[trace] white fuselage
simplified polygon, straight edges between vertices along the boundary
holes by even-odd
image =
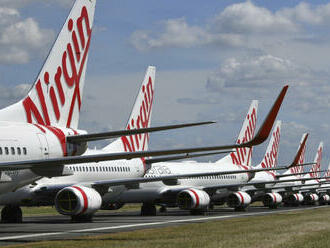
[[[79,132],[71,129],[37,125],[26,123],[18,123],[14,122],[0,121],[0,163],[19,161],[38,160],[63,157],[70,155],[80,155],[86,150],[76,145],[71,145],[66,143],[66,137],[73,135]],[[39,175],[29,169],[23,170],[1,171],[0,194],[6,193],[33,182],[41,177]],[[85,133],[87,132],[80,131],[79,133]]]
[[[94,182],[97,181],[126,178],[131,178],[142,177],[145,173],[145,165],[141,159],[133,159],[129,160],[123,160],[109,161],[93,163],[70,165],[65,166],[74,173],[70,176],[46,178],[45,177],[40,179],[35,177],[34,183],[21,188],[13,192],[6,193],[0,195],[0,205],[12,204],[23,205],[27,202],[27,205],[38,205],[38,201],[39,199],[37,194],[40,192],[54,189],[58,190],[71,185],[83,185],[88,186]],[[105,190],[107,191],[107,196],[112,198],[116,194],[120,193],[127,188],[123,186],[116,186]],[[103,150],[89,150],[84,154],[87,155],[105,153]],[[49,198],[47,204],[53,204],[53,198]],[[42,198],[40,201],[45,202]],[[31,170],[24,170],[28,172]]]

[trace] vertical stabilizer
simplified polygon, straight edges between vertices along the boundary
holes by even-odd
[[[125,129],[133,129],[146,128],[150,127],[151,122],[152,108],[154,100],[155,78],[156,68],[153,66],[149,66],[147,70],[142,84],[138,94],[130,116]],[[144,151],[148,150],[149,134],[145,133],[146,134],[140,134],[128,136],[124,136],[116,140],[102,150],[109,152],[127,152]]]
[[[308,133],[304,133],[301,139],[300,144],[298,148],[296,156],[292,164],[293,165],[297,164],[300,165],[304,164],[305,160],[306,142],[306,141],[308,137]],[[290,168],[290,172],[293,174],[299,173],[303,173],[304,169],[303,170],[303,166],[293,166]],[[298,177],[300,177],[299,175]]]
[[[320,172],[322,156],[323,148],[323,142],[320,142],[319,147],[318,145],[317,153],[316,153],[314,161],[315,165],[314,164],[309,172],[310,177],[314,178],[319,177],[320,177]]]
[[[258,105],[258,101],[257,100],[253,100],[251,104],[249,109],[238,137],[236,143],[239,144],[247,142],[251,140],[254,136],[256,128],[257,116]],[[216,162],[230,161],[234,164],[239,165],[243,165],[250,166],[252,162],[251,160],[252,158],[252,151],[253,147],[249,148],[245,147],[247,148],[238,148],[222,159]]]
[[[262,168],[274,168],[277,166],[278,162],[278,155],[280,138],[281,126],[281,121],[277,121],[273,129],[272,135],[269,143],[264,157],[260,164]]]
[[[82,102],[82,97],[89,50],[90,45],[96,0],[76,0],[67,19],[54,44],[35,82],[26,97],[17,103],[0,110],[0,121],[13,121],[20,122],[37,123],[41,125],[47,125],[71,128],[78,128],[79,115]]]
[[[329,177],[329,178],[326,178],[326,181],[330,181],[330,167],[330,162],[327,169],[327,170],[324,176],[325,177]]]

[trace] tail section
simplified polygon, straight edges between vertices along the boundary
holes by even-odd
[[[300,144],[298,148],[298,149],[296,157],[293,163],[293,164],[297,164],[299,165],[304,164],[305,160],[306,142],[308,135],[308,133],[304,133],[301,139]],[[303,170],[303,166],[294,166],[290,168],[290,172],[293,174],[299,173],[303,173],[304,169]],[[301,152],[300,155],[298,153]],[[299,175],[298,177],[300,177]]]
[[[278,154],[280,138],[281,126],[281,121],[277,121],[273,129],[272,135],[264,157],[260,165],[261,165],[262,168],[274,168],[277,166],[278,162]]]
[[[0,121],[10,121],[34,123],[62,127],[72,128],[76,129],[78,125],[80,111],[86,70],[94,16],[96,0],[76,0],[74,5],[45,62],[35,82],[26,97],[22,100],[10,106],[0,110]]]
[[[320,142],[316,155],[314,160],[315,164],[316,165],[313,165],[309,173],[310,177],[314,178],[319,177],[320,177],[320,172],[322,156],[323,148],[323,142]]]
[[[330,181],[330,167],[330,163],[329,162],[328,168],[324,176],[325,177],[329,177],[329,178],[326,178],[326,181]]]
[[[150,127],[151,121],[152,109],[154,98],[154,94],[155,78],[156,68],[152,66],[149,66],[146,72],[145,77],[142,84],[138,94],[130,116],[125,129],[134,129],[145,128]],[[124,136],[116,140],[102,150],[109,152],[127,152],[144,151],[148,150],[149,134],[145,133],[146,134],[140,134],[128,136]]]
[[[250,141],[254,136],[256,128],[257,114],[258,106],[258,102],[257,100],[253,100],[251,104],[246,117],[243,123],[243,125],[236,142],[238,144],[244,143]],[[228,155],[222,159],[217,162],[227,161],[231,161],[234,164],[239,165],[243,165],[250,166],[251,164],[252,150],[254,148],[238,148],[233,152],[232,152]]]

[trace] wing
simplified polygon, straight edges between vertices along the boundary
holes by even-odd
[[[279,183],[291,182],[300,181],[306,181],[320,179],[324,179],[324,177],[319,177],[319,178],[293,179],[284,180],[278,181],[280,180],[271,181],[253,182],[242,183],[223,185],[216,185],[212,186],[204,187],[205,190],[215,189],[234,188],[241,188],[246,186],[263,187],[270,184],[273,185]],[[266,189],[272,189],[270,188],[266,187],[268,188]],[[284,186],[281,187],[284,188]],[[303,184],[302,186],[304,186]]]
[[[171,125],[154,127],[126,130],[113,131],[109,132],[96,133],[92,134],[88,134],[76,135],[67,137],[67,142],[72,143],[82,143],[92,141],[107,139],[115,138],[119,137],[124,136],[134,135],[144,133],[148,133],[167,130],[176,129],[195,126],[205,125],[217,123],[213,121],[210,121],[206,122],[201,122]]]

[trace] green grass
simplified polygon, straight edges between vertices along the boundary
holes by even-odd
[[[69,247],[80,247],[78,248],[91,247],[95,248],[102,247],[130,247],[139,248],[176,247],[180,248],[195,247],[211,248],[215,247],[220,248],[233,248],[237,247],[252,248],[297,248],[330,247],[330,208],[317,209],[291,212],[264,216],[246,217],[216,221],[211,221],[206,223],[188,224],[163,228],[157,228],[141,230],[80,238],[75,240],[61,241],[50,241],[26,244],[12,247]]]

